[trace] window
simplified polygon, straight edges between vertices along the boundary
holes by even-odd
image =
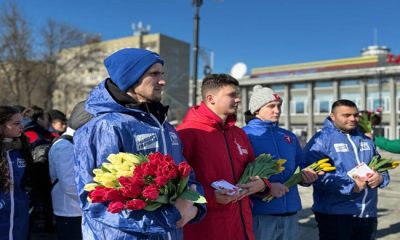
[[[340,86],[356,86],[360,84],[360,81],[358,80],[343,80],[340,82]]]
[[[307,101],[305,100],[292,100],[291,103],[291,114],[306,114],[308,112],[307,109]]]
[[[332,81],[323,81],[321,82],[317,82],[315,83],[315,87],[319,88],[323,88],[332,87],[333,85]]]
[[[282,84],[278,84],[280,85],[273,85],[270,87],[273,91],[277,92],[278,91],[283,91],[284,89],[284,85]]]
[[[371,111],[375,111],[380,107],[382,107],[383,112],[387,113],[388,112],[390,111],[390,101],[389,97],[382,97],[382,103],[379,98],[380,97],[368,97],[367,100],[367,110]]]
[[[400,96],[398,96],[397,99],[397,112],[400,113]]]
[[[304,89],[308,86],[307,85],[306,83],[295,83],[291,85],[291,88],[294,89]]]

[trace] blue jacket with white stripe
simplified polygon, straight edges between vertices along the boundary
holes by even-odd
[[[177,163],[184,161],[181,142],[173,126],[166,121],[160,123],[153,115],[138,108],[128,108],[116,102],[107,88],[106,80],[92,90],[86,102],[86,111],[92,114],[94,118],[77,130],[74,135],[74,148],[76,181],[83,211],[82,220],[82,226],[83,238],[87,240],[113,239],[117,240],[136,239],[155,239],[159,240],[170,239],[182,239],[182,229],[176,229],[176,222],[182,218],[178,210],[173,204],[166,204],[154,211],[132,211],[124,210],[118,214],[114,214],[107,211],[107,203],[89,203],[87,199],[88,194],[84,189],[84,185],[93,181],[93,169],[100,167],[110,154],[119,152],[140,153],[146,155],[153,152],[158,152],[171,155]],[[195,183],[198,191],[202,192],[202,188],[194,179],[192,174],[188,185]],[[205,212],[204,206],[199,206],[200,210],[196,220],[204,216]]]
[[[5,159],[7,162],[11,184],[8,192],[0,191],[0,240],[12,240],[27,239],[29,226],[29,205],[28,196],[23,186],[24,176],[26,167],[26,163],[22,155],[20,150],[14,149],[5,152]]]
[[[377,217],[377,188],[373,189],[369,187],[359,193],[352,192],[355,184],[351,177],[346,173],[361,163],[368,165],[373,156],[377,154],[374,143],[357,128],[350,133],[345,133],[336,128],[329,116],[324,122],[324,126],[321,131],[314,135],[304,148],[305,157],[308,164],[315,162],[322,158],[330,158],[336,168],[335,171],[324,173],[313,185],[314,189],[313,196],[314,200],[313,211],[321,213],[330,214],[351,215],[362,218],[373,217]],[[389,178],[388,172],[382,173],[383,181],[379,187],[382,188],[389,184]]]

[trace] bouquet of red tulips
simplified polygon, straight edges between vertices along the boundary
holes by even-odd
[[[171,156],[155,152],[146,156],[139,154],[122,153],[112,154],[107,158],[108,162],[102,164],[101,168],[92,170],[96,177],[93,178],[94,182],[85,185],[85,190],[89,192],[88,197],[89,201],[95,203],[103,203],[108,204],[108,211],[112,213],[118,213],[125,209],[132,210],[142,210],[153,211],[165,204],[174,204],[177,198],[183,198],[198,203],[206,203],[205,197],[187,188],[191,168],[186,161],[176,164]]]

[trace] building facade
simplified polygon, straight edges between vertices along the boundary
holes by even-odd
[[[163,103],[170,106],[169,119],[173,121],[181,119],[187,110],[189,97],[188,92],[189,77],[190,47],[188,43],[175,39],[159,33],[153,34],[141,34],[133,36],[105,41],[98,43],[97,48],[100,50],[96,52],[96,61],[90,61],[78,66],[61,80],[66,84],[58,84],[62,86],[67,84],[69,87],[61,88],[55,91],[53,95],[53,107],[70,113],[75,104],[87,98],[88,91],[109,76],[103,64],[103,59],[118,50],[125,48],[144,48],[159,53],[161,57],[165,60],[165,76],[167,83],[163,95]],[[79,48],[69,49],[63,51],[61,61],[67,61],[74,51],[83,51],[91,46],[84,46]],[[73,89],[73,92],[70,91],[72,86],[79,86],[79,89]]]
[[[283,97],[282,113],[280,123],[283,127],[291,130],[300,136],[304,136],[308,139],[322,127],[323,121],[329,114],[332,103],[339,99],[348,99],[354,101],[360,110],[376,111],[382,109],[382,123],[374,129],[378,134],[382,134],[391,139],[400,138],[399,120],[400,114],[400,57],[393,56],[387,47],[370,46],[362,51],[362,56],[358,57],[332,60],[252,69],[251,75],[240,80],[242,104],[243,108],[238,116],[239,123],[244,124],[243,112],[247,109],[253,86],[258,84],[272,88]]]

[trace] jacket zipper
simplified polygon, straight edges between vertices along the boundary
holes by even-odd
[[[281,157],[279,153],[279,149],[275,139],[273,130],[272,126],[269,126],[272,137],[272,138],[274,145],[274,146],[276,150],[277,157],[280,159]],[[286,196],[284,196],[286,195],[282,196],[282,200],[284,201],[285,211],[286,213],[287,209],[287,205]],[[281,176],[281,181],[282,183],[286,182],[284,180],[284,174],[282,171]]]
[[[236,183],[237,180],[234,169],[233,161],[229,146],[225,132],[225,130],[223,130],[223,132],[224,138],[228,153],[230,162],[231,164],[231,169],[233,176],[233,177]],[[240,214],[243,230],[243,231],[245,235],[245,239],[248,240],[249,238],[248,236],[246,227],[243,215],[242,208],[242,201],[237,202],[239,203]]]
[[[165,136],[165,132],[162,124],[159,122],[157,118],[150,113],[149,112],[150,117],[156,122],[160,129],[162,138],[163,149],[163,153],[166,154],[167,154],[167,149]]]
[[[357,149],[354,142],[351,139],[350,135],[348,134],[346,134],[348,139],[352,146],[355,154],[356,160],[358,164],[361,164],[361,162],[359,158]],[[365,210],[366,206],[365,202],[368,194],[368,188],[365,188],[365,192],[362,200],[360,216],[357,216],[361,218]]]
[[[10,156],[8,150],[7,155],[8,165],[10,176],[10,200],[11,204],[10,219],[9,238],[11,240],[13,240],[13,235],[14,217],[14,210],[15,206],[14,195],[14,173],[12,164]]]

